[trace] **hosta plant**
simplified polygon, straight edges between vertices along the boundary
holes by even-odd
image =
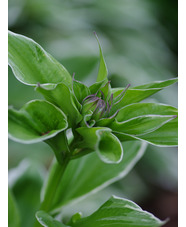
[[[177,78],[164,81],[154,82],[139,86],[133,87],[129,84],[122,88],[112,88],[107,76],[107,68],[99,41],[100,61],[96,82],[89,87],[77,80],[75,75],[71,76],[65,68],[39,45],[31,39],[9,31],[9,64],[16,78],[24,84],[34,87],[36,92],[42,93],[44,99],[27,102],[19,111],[10,106],[8,113],[9,125],[9,138],[17,142],[29,144],[44,141],[52,148],[55,158],[49,171],[48,177],[42,189],[40,209],[36,213],[35,226],[55,227],[60,226],[82,227],[121,226],[145,226],[152,227],[161,226],[165,223],[142,209],[133,202],[126,199],[113,196],[92,214],[82,218],[80,213],[74,214],[68,221],[59,219],[59,215],[64,206],[77,201],[89,195],[98,191],[123,177],[128,173],[143,154],[148,143],[158,146],[177,146],[177,109],[169,105],[142,101],[159,91],[177,82]],[[9,226],[20,226],[21,221],[17,210],[16,201],[10,191],[9,206]]]

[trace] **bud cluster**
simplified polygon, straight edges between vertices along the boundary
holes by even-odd
[[[130,85],[130,83],[118,96],[114,97],[113,93],[111,93],[110,82],[109,80],[102,88],[101,88],[94,94],[89,95],[83,99],[82,104],[82,115],[90,115],[92,116],[88,119],[95,122],[103,118],[111,118],[117,115],[118,111],[117,108],[115,108],[123,98],[125,94],[126,91]],[[87,125],[90,125],[88,124],[90,123],[86,122]]]

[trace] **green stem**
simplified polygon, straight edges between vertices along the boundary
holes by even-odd
[[[66,131],[63,131],[61,132],[54,137],[51,138],[45,141],[52,149],[54,151],[56,158],[59,163],[59,164],[63,165],[64,159],[66,156],[66,155],[70,153],[70,152],[67,139],[66,135]]]
[[[63,163],[63,165],[58,165],[60,164],[56,163],[57,167],[54,172],[53,175],[52,186],[49,181],[50,187],[47,187],[48,190],[46,191],[44,200],[43,201],[40,208],[46,212],[50,210],[52,206],[53,198],[55,197],[55,193],[58,188],[59,183],[60,183],[63,176],[66,168],[69,162],[69,158],[66,158]]]
[[[44,197],[44,199],[42,203],[41,202],[40,210],[42,210],[48,212],[52,209],[54,198],[56,194],[56,192],[61,181],[67,166],[70,160],[69,156],[66,156],[63,162],[63,165],[58,164],[58,162],[55,163],[56,166],[55,167],[51,173],[49,177],[48,186],[47,184],[46,191]],[[41,226],[38,221],[37,221],[34,226],[34,227],[38,227]]]

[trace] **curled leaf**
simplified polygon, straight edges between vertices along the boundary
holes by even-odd
[[[64,83],[59,83],[61,84],[53,85],[39,85],[36,87],[36,91],[40,92],[47,100],[60,108],[65,114],[67,116],[68,122],[69,127],[73,126],[81,120],[82,118],[76,105],[75,104],[73,97],[73,95],[71,91]]]
[[[77,131],[83,138],[81,148],[90,150],[91,151],[96,151],[101,160],[107,163],[119,163],[122,159],[123,153],[123,149],[121,144],[117,137],[112,134],[110,129],[109,128],[99,127],[88,128],[82,127],[83,128],[78,128]]]
[[[65,130],[68,126],[67,119],[64,113],[58,108],[52,104],[46,101],[42,100],[33,100],[24,105],[20,110],[16,110],[12,108],[9,108],[8,116],[9,130],[9,134],[10,138],[16,141],[23,143],[34,143],[49,139],[56,135],[60,132]]]

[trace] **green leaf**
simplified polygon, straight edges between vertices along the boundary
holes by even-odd
[[[60,132],[65,130],[68,126],[66,117],[62,111],[58,108],[52,104],[46,101],[42,100],[33,100],[24,105],[20,110],[16,110],[12,108],[9,108],[8,116],[9,126],[9,135],[12,140],[23,143],[34,143],[49,139],[56,135]]]
[[[166,223],[153,216],[152,214],[142,210],[138,205],[133,202],[132,201],[121,198],[114,196],[112,196],[109,200],[102,205],[99,209],[89,216],[78,220],[74,223],[73,222],[72,227],[100,227],[104,226],[113,227],[146,227],[144,226],[153,227],[158,227],[163,225]]]
[[[26,159],[22,161],[19,165],[12,169],[10,169],[8,174],[9,176],[9,186],[11,189],[16,199],[17,205],[20,211],[21,227],[24,226],[29,227],[33,227],[35,221],[35,217],[34,216],[37,210],[39,209],[40,205],[40,195],[41,187],[42,187],[46,169],[38,162]]]
[[[54,85],[40,85],[36,87],[36,91],[40,92],[45,98],[47,100],[57,106],[64,112],[67,117],[69,126],[70,127],[75,124],[79,122],[82,118],[74,102],[73,95],[71,91],[65,84],[61,83],[60,84]]]
[[[175,83],[178,81],[178,78],[173,78],[168,80],[162,81],[157,81],[143,85],[137,86],[136,85],[135,89],[148,89],[153,88],[157,89],[158,88],[162,89]]]
[[[102,127],[110,127],[110,124],[114,121],[117,114],[117,112],[111,116],[107,118],[102,118],[97,121],[95,125],[99,127],[101,126]]]
[[[137,139],[139,140],[143,140],[154,145],[161,146],[172,146],[177,145],[178,130],[177,129],[177,120],[176,116],[178,115],[177,108],[167,105],[163,104],[151,103],[136,103],[124,107],[121,109],[116,117],[116,121],[112,123],[112,124],[108,126],[114,130],[114,134],[122,141],[133,140]],[[145,120],[146,124],[143,124]]]
[[[177,146],[178,144],[178,118],[175,118],[175,119],[169,122],[158,129],[157,130],[145,135],[139,136],[140,139],[147,141],[152,144],[154,145],[161,146]]]
[[[108,101],[110,97],[111,93],[111,89],[110,82],[109,80],[101,89],[100,87],[100,94],[102,91],[102,95],[100,95],[104,97],[102,98],[106,101]]]
[[[77,223],[77,220],[80,220],[82,216],[82,213],[80,212],[76,213],[71,217],[71,219],[69,223],[71,226],[71,222],[73,225],[76,221]]]
[[[82,103],[83,99],[89,95],[90,95],[90,91],[88,87],[82,83],[78,81],[74,80],[73,81],[73,90],[76,97],[80,104]]]
[[[69,163],[61,181],[60,182],[56,194],[53,198],[53,206],[50,210],[60,210],[60,207],[64,205],[84,198],[91,194],[95,193],[127,175],[129,171],[133,168],[136,163],[141,157],[143,155],[146,148],[146,143],[142,143],[138,141],[131,142],[126,142],[123,144],[125,152],[125,156],[124,157],[119,164],[109,164],[102,162],[95,152],[82,157],[78,159],[73,160]],[[45,193],[50,187],[52,181],[54,177],[53,173],[56,171],[58,172],[59,164],[55,162],[50,169],[48,178],[46,183],[42,191],[42,200],[43,200]]]
[[[146,134],[151,132],[157,129],[168,122],[174,118],[174,116],[160,115],[143,115],[145,116],[141,116],[133,118],[127,121],[122,122],[118,122],[116,121],[111,124],[110,127],[114,132],[122,132],[130,135],[134,135],[134,136]]]
[[[15,200],[9,188],[8,193],[8,226],[11,227],[20,227],[20,217],[17,205]]]
[[[82,219],[79,213],[74,215],[71,220],[69,224],[72,227],[100,227],[104,226],[113,227],[117,226],[118,227],[146,227],[144,226],[151,227],[158,227],[162,226],[167,222],[160,220],[150,213],[141,209],[138,205],[131,201],[126,199],[120,198],[113,195],[109,200],[102,205],[99,209],[89,216]],[[39,211],[35,214],[37,219],[42,226],[49,227],[65,227],[66,225],[54,219],[50,215],[43,211]]]
[[[42,226],[47,227],[65,227],[67,226],[62,223],[56,220],[50,216],[50,215],[43,211],[39,211],[36,213],[36,217],[38,221]]]
[[[106,85],[107,79],[100,81],[93,84],[89,87],[91,94],[95,94],[105,83]]]
[[[150,133],[144,135],[134,136],[124,133],[116,132],[113,133],[122,141],[139,140],[145,141],[153,145],[158,146],[177,146],[178,144],[178,121],[176,117],[175,119],[174,119],[162,126],[156,130]]]
[[[151,115],[177,115],[177,108],[168,105],[157,103],[135,103],[124,107],[121,109],[119,111],[115,119],[118,121],[116,122],[123,122],[140,116]]]
[[[173,78],[165,81],[161,81],[147,84],[140,86],[134,87],[127,90],[125,95],[120,102],[117,108],[119,109],[127,105],[134,103],[139,102],[143,100],[169,86],[177,82],[178,79],[177,78]],[[123,90],[123,88],[115,88],[111,90],[114,95],[114,98],[118,96]]]
[[[135,136],[145,134],[153,131],[157,129],[174,118],[176,118],[175,117],[177,113],[177,109],[171,106],[166,105],[162,104],[150,103],[135,103],[130,105],[129,105],[122,108],[119,112],[115,118],[115,121],[110,124],[109,127],[116,132],[121,132]]]
[[[123,154],[123,149],[120,142],[117,137],[112,134],[110,128],[98,127],[89,128],[85,127],[81,127],[76,130],[83,138],[83,143],[82,141],[81,149],[89,150],[92,151],[96,151],[98,155],[103,162],[110,163],[118,163],[121,161]]]
[[[96,82],[99,82],[105,80],[107,77],[108,72],[106,64],[104,58],[101,47],[99,40],[96,34],[97,33],[94,33],[96,37],[99,47],[100,55],[100,61],[98,74]]]
[[[23,83],[30,85],[35,85],[38,83],[42,84],[49,83],[58,83],[62,82],[69,86],[71,85],[72,79],[70,75],[66,69],[56,60],[49,54],[39,45],[31,39],[21,35],[13,33],[14,32],[9,31],[8,36],[9,55],[8,53],[9,60],[9,64],[13,71],[17,79]]]

